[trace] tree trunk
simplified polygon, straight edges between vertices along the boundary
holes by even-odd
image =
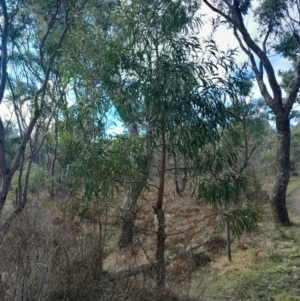
[[[187,174],[188,172],[186,168],[182,171],[182,172],[181,176],[180,181],[179,191],[181,196],[182,196],[185,190],[188,178],[188,174]]]
[[[149,150],[147,154],[143,158],[140,163],[139,170],[142,171],[143,175],[136,183],[132,183],[130,189],[127,193],[125,197],[124,202],[122,216],[122,222],[121,233],[119,238],[118,247],[122,248],[126,247],[132,244],[134,233],[134,210],[139,197],[143,190],[146,184],[150,171],[152,160],[152,150]]]
[[[123,248],[128,246],[128,245],[132,244],[134,232],[134,220],[133,211],[139,195],[137,185],[134,185],[130,191],[126,194],[124,201],[124,203],[122,215],[122,220],[121,235],[120,235],[118,244],[119,248]]]
[[[176,191],[177,195],[181,196],[178,180],[177,164],[177,159],[175,151],[172,151],[174,162],[174,179]]]
[[[165,249],[165,241],[166,237],[165,228],[165,216],[163,208],[164,182],[165,173],[166,159],[166,146],[165,137],[163,133],[162,138],[162,154],[160,170],[159,181],[159,187],[158,196],[156,204],[154,208],[158,220],[157,241],[156,259],[157,263],[156,267],[157,285],[158,289],[164,289],[165,285],[165,255],[164,257]]]
[[[225,221],[225,226],[226,242],[226,249],[228,260],[230,261],[232,260],[231,251],[231,244],[230,229],[230,225],[228,220]],[[225,199],[224,204],[224,208],[226,212],[228,209],[228,207]]]
[[[276,157],[276,165],[277,171],[271,191],[270,198],[273,211],[274,215],[274,219],[275,223],[281,225],[286,226],[290,225],[290,222],[286,205],[286,194],[287,188],[289,181],[289,166],[290,144],[290,126],[288,117],[285,121],[281,116],[276,118],[276,125],[278,140],[277,152]]]
[[[160,288],[164,288],[165,286],[165,259],[164,255],[165,251],[165,241],[166,237],[165,230],[165,217],[164,210],[161,208],[156,208],[156,213],[158,221],[157,240],[156,261],[157,259],[157,276],[156,274],[157,282],[157,287]]]
[[[185,168],[179,172],[178,173],[177,158],[175,151],[172,151],[173,156],[174,160],[174,179],[176,191],[177,195],[181,197],[183,194],[185,190],[187,182],[187,169]],[[178,174],[180,177],[180,182],[178,179]]]
[[[9,191],[11,180],[11,174],[9,173],[5,175],[2,175],[0,190],[0,214],[2,211],[6,201],[7,195]]]

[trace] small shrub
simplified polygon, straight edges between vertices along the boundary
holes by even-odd
[[[29,192],[34,193],[38,193],[40,189],[42,189],[46,187],[47,175],[46,170],[36,164],[32,164],[32,166],[29,178],[28,188]]]
[[[46,170],[37,164],[32,164],[32,166],[29,177],[28,188],[28,192],[37,194],[40,190],[45,188],[47,183],[47,174]],[[11,189],[12,189],[14,193],[15,191],[18,186],[19,170],[18,172],[17,170],[12,179],[11,185]],[[22,185],[24,188],[25,179],[26,167],[25,167],[23,172],[22,179]]]

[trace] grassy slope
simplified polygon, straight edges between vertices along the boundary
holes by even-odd
[[[200,280],[206,289],[203,294],[203,300],[207,301],[212,300],[220,301],[225,300],[260,300],[293,301],[300,300],[300,217],[292,216],[291,219],[293,223],[292,227],[282,228],[275,228],[272,222],[271,214],[268,204],[263,207],[262,217],[258,229],[253,233],[235,241],[233,245],[233,261],[229,263],[226,257],[216,258],[206,270],[206,277],[203,278],[203,270],[197,273],[193,279],[192,286],[195,292]],[[288,191],[289,194],[294,190],[300,187],[300,178],[291,181]]]
[[[300,177],[293,177],[295,178],[291,178],[289,185],[288,184],[287,194],[289,194],[295,190],[295,189],[300,188]]]

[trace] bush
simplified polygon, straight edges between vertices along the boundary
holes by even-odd
[[[46,187],[47,179],[47,174],[46,170],[41,167],[37,164],[33,163],[31,168],[28,185],[28,191],[32,193],[38,193],[40,189],[44,189]],[[14,192],[18,186],[19,171],[17,171],[13,177],[11,184],[11,188]],[[27,166],[25,166],[24,169],[22,177],[22,185],[24,188],[25,179],[25,175]]]

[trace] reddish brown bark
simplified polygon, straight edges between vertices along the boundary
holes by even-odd
[[[165,286],[165,241],[166,237],[165,228],[165,216],[163,208],[163,201],[164,191],[165,179],[166,157],[166,143],[164,134],[162,134],[162,153],[160,169],[159,180],[159,187],[157,200],[156,204],[154,208],[158,221],[157,240],[156,260],[157,262],[156,269],[157,275],[157,287],[163,289]]]

